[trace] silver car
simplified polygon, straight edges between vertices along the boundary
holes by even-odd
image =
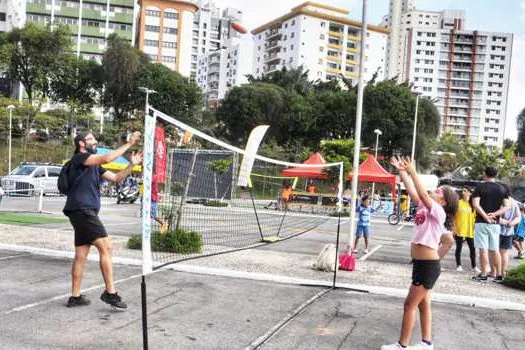
[[[62,168],[61,165],[37,163],[22,163],[9,174],[1,179],[2,186],[7,195],[39,195],[41,188],[44,194],[57,194],[58,192],[57,185],[58,177]]]

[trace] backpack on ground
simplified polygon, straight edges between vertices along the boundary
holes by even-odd
[[[334,244],[326,244],[321,251],[317,257],[316,261],[313,265],[314,269],[320,270],[322,271],[331,272],[335,271],[336,265],[336,248]]]

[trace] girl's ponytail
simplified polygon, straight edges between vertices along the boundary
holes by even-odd
[[[454,218],[458,208],[458,201],[459,199],[457,193],[449,186],[442,186],[443,194],[446,203],[443,207],[445,211],[446,215],[445,224],[445,228],[451,232],[454,228]]]

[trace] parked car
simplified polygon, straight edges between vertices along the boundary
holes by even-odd
[[[1,179],[2,186],[7,195],[34,195],[39,193],[41,188],[43,188],[43,194],[58,193],[57,185],[58,177],[63,166],[59,165],[46,163],[21,163],[18,167],[13,170],[9,175],[5,176]]]

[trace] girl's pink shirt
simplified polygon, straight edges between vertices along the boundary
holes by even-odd
[[[446,214],[442,206],[432,200],[432,205],[430,211],[420,200],[414,220],[415,224],[414,232],[412,238],[411,243],[423,245],[434,249],[438,249],[442,234],[446,232],[445,225]]]

